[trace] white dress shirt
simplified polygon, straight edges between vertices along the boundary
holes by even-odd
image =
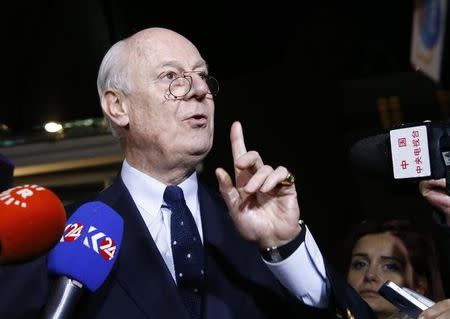
[[[264,261],[272,272],[285,287],[305,303],[312,306],[324,308],[328,305],[329,285],[326,275],[323,258],[319,249],[307,227],[305,240],[293,254],[279,263],[269,263]],[[161,206],[164,204],[163,195],[166,185],[132,167],[125,160],[122,166],[121,177],[136,205],[172,276],[175,280],[174,266],[170,243],[170,210]],[[203,243],[203,236],[199,203],[198,198],[198,186],[197,175],[195,171],[190,177],[178,185],[183,191],[187,205],[192,213]]]

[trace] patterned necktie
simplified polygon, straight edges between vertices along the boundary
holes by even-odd
[[[197,319],[201,318],[201,297],[203,289],[204,275],[204,261],[203,248],[197,227],[192,215],[185,201],[182,189],[177,186],[170,185],[166,187],[163,198],[169,206],[171,211],[171,245],[173,258],[178,289],[186,306],[188,311],[193,319]]]

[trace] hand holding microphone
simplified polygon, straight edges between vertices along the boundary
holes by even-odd
[[[43,186],[35,185],[22,185],[3,191],[0,195],[0,264],[13,264],[28,261],[46,253],[57,243],[63,233],[66,222],[66,213],[63,205],[56,195],[51,191]]]

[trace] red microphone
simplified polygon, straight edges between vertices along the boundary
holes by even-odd
[[[49,251],[60,239],[63,234],[66,223],[66,213],[63,204],[53,192],[43,186],[35,185],[24,185],[8,189],[0,194],[0,264],[11,264],[29,261]]]

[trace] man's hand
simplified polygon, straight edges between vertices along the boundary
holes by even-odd
[[[240,122],[233,122],[230,135],[235,175],[235,185],[229,175],[223,168],[217,168],[216,173],[220,190],[230,212],[232,218],[237,228],[243,237],[250,241],[255,242],[263,249],[269,247],[284,245],[296,237],[301,229],[298,223],[300,216],[300,212],[295,185],[281,185],[290,172],[284,167],[280,166],[275,169],[268,165],[264,164],[259,154],[255,151],[247,151]]]

